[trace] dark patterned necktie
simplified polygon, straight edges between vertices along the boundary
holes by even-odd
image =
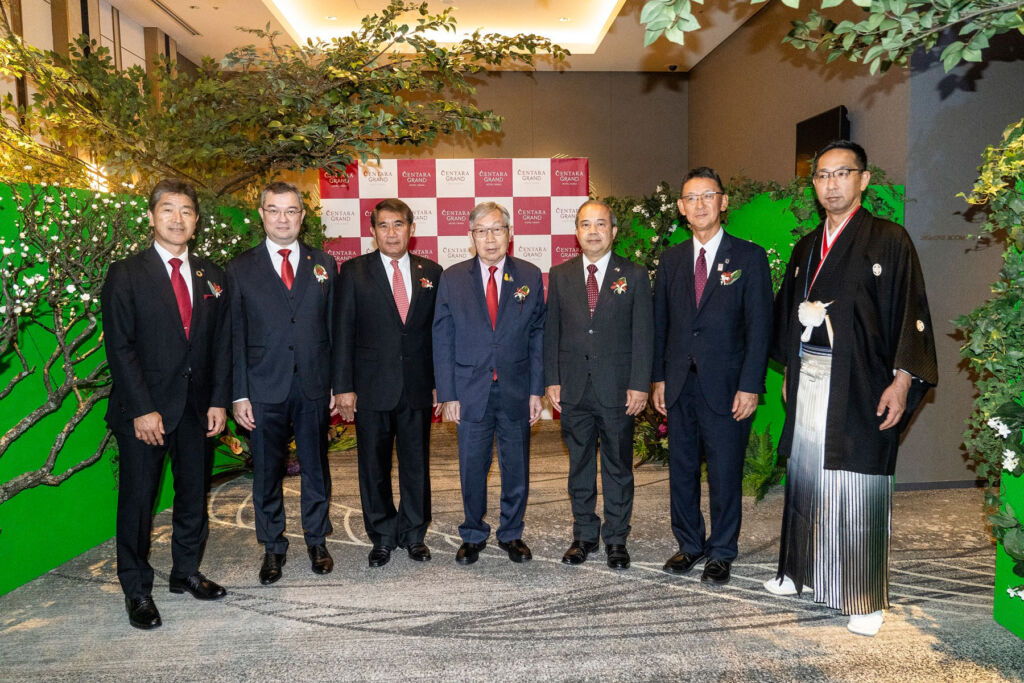
[[[586,282],[586,290],[590,315],[593,316],[596,305],[599,295],[599,290],[595,274],[597,270],[597,266],[593,264],[586,266],[589,273]]]
[[[186,338],[189,337],[190,326],[192,311],[192,306],[187,286],[180,271],[180,267],[183,263],[181,259],[177,258],[172,258],[168,260],[172,267],[171,280],[172,286],[176,299]]]
[[[282,256],[281,277],[286,287],[290,290],[294,280],[294,272],[289,259],[290,251],[289,249],[281,249],[278,253]]]
[[[707,280],[707,262],[705,256],[705,249],[701,247],[696,263],[694,273],[694,285],[697,305],[699,306]]]

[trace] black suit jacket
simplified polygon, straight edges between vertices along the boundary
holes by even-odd
[[[380,411],[394,410],[403,394],[412,409],[428,409],[432,406],[434,383],[432,352],[432,326],[436,294],[443,267],[431,260],[410,254],[411,288],[412,294],[405,324],[400,318],[391,287],[391,273],[384,266],[378,250],[344,262],[341,268],[335,304],[335,352],[334,393],[357,392],[358,408]]]
[[[175,429],[185,409],[190,380],[192,386],[195,408],[201,424],[206,424],[205,414],[210,406],[227,408],[230,402],[230,317],[225,272],[208,260],[190,253],[189,260],[192,282],[192,317],[189,335],[186,339],[168,271],[153,246],[142,252],[110,266],[105,282],[101,300],[105,348],[113,382],[106,415],[107,424],[117,433],[134,435],[134,418],[156,411],[160,413],[165,431],[169,433]]]
[[[561,401],[577,404],[581,399],[589,376],[600,404],[610,408],[625,405],[627,389],[648,393],[650,387],[653,347],[653,316],[650,279],[645,269],[613,253],[604,276],[594,314],[590,316],[585,281],[584,258],[580,256],[553,268],[549,273],[548,308],[544,337],[544,358],[545,386],[561,385]]]
[[[692,239],[667,250],[662,254],[656,276],[654,298],[655,337],[653,381],[665,381],[665,406],[674,404],[688,378],[691,360],[696,363],[700,388],[712,410],[720,414],[729,414],[736,391],[758,394],[764,393],[764,384],[772,326],[772,294],[768,261],[764,249],[754,243],[736,238],[726,233],[719,246],[699,307],[695,303],[693,249]],[[729,273],[734,277],[729,285],[722,282]]]
[[[294,378],[298,378],[305,398],[313,400],[329,397],[331,390],[331,320],[338,263],[332,257],[321,251],[299,244],[299,263],[290,291],[284,284],[271,259],[264,241],[230,261],[227,267],[231,297],[233,357],[233,400],[244,399],[264,403],[280,403],[286,401]]]

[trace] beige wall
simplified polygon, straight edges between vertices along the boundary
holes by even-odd
[[[454,141],[450,138],[440,140],[433,147],[416,150],[383,150],[383,158],[418,157],[457,158],[480,157],[547,157],[557,155],[589,157],[591,186],[599,196],[650,194],[661,180],[677,180],[685,172],[687,153],[687,84],[685,75],[608,72],[561,73],[557,72],[502,72],[485,74],[474,81],[478,88],[473,100],[480,109],[492,109],[505,117],[503,132]]]
[[[838,60],[826,66],[822,54],[800,51],[780,42],[789,29],[789,22],[806,15],[773,1],[690,71],[689,163],[693,166],[706,165],[715,167],[724,178],[742,175],[761,180],[789,181],[794,173],[796,123],[841,104],[848,107],[852,137],[865,146],[871,162],[883,168],[894,182],[905,182],[909,89],[907,73],[894,69],[883,77],[871,76],[865,66]]]

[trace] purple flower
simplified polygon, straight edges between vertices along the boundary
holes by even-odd
[[[663,422],[658,425],[657,432],[659,437],[663,437],[667,435],[667,422]]]

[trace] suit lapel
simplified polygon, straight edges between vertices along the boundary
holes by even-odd
[[[424,275],[424,259],[410,253],[410,267],[411,289],[412,295],[410,299],[410,306],[406,321],[407,323],[411,320],[414,310],[418,303],[422,298],[424,288],[422,282],[426,279]],[[432,286],[436,286],[436,283],[431,283]]]
[[[732,270],[734,265],[731,257],[732,237],[721,228],[723,232],[722,240],[716,253],[700,303],[697,308],[698,315],[704,309],[708,302],[720,286],[720,282],[722,273]]]
[[[192,319],[190,331],[190,338],[197,334],[205,320],[204,294],[207,293],[207,282],[205,268],[207,264],[194,255],[190,255],[190,267],[192,282]]]
[[[391,275],[381,259],[379,250],[372,253],[370,261],[369,268],[373,281],[380,290],[382,295],[386,301],[391,301],[390,310],[392,311],[397,322],[401,325],[401,319],[397,308],[397,304],[394,299],[394,294],[390,283]]]
[[[172,326],[177,329],[179,335],[184,341],[185,335],[180,313],[178,309],[177,302],[166,266],[155,249],[152,245],[143,255],[143,261],[145,270],[152,281],[159,300],[165,309],[165,315],[178,323]]]
[[[612,290],[612,284],[617,280],[622,277],[621,258],[617,255],[613,253],[610,259],[599,290],[599,294],[594,313],[595,318],[606,309],[611,308],[611,302],[616,295]]]
[[[309,285],[313,278],[313,265],[311,253],[306,246],[300,242],[299,245],[299,253],[298,266],[296,270],[291,291],[293,296],[289,298],[289,302],[292,306],[293,310],[298,307]]]
[[[578,306],[586,311],[588,307],[588,301],[586,292],[585,277],[586,273],[584,256],[578,256],[569,262],[570,265],[567,271],[568,280],[567,285],[567,295],[572,305]]]
[[[483,311],[484,318],[489,321],[489,312],[488,312],[484,289],[485,285],[481,275],[482,264],[478,257],[473,259],[471,266],[468,271],[468,291],[472,292],[472,296],[476,299],[478,308]]]
[[[696,307],[694,284],[694,259],[693,242],[692,238],[682,243],[682,256],[679,271],[676,276],[680,282],[679,287],[681,291],[678,294],[682,301],[686,301],[693,311]]]
[[[516,277],[517,274],[511,257],[507,256],[506,257],[502,281],[498,285],[500,289],[499,302],[499,306],[497,316],[497,323],[500,323],[505,313],[513,303],[518,303],[514,301],[514,291],[522,284],[517,282]],[[494,326],[497,328],[498,324]]]

